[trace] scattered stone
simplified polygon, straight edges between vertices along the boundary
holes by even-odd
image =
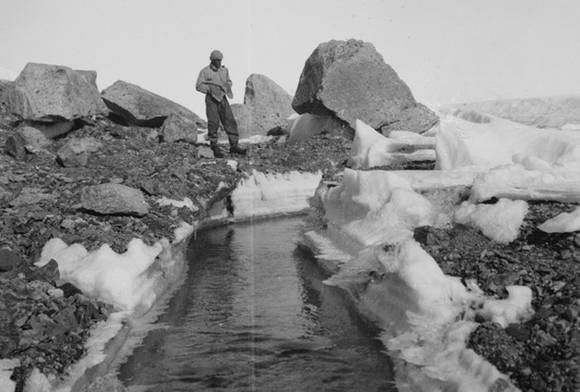
[[[159,133],[163,141],[170,143],[181,141],[191,143],[195,143],[197,140],[197,125],[184,121],[182,117],[176,114],[171,113],[164,122],[162,127]]]
[[[25,119],[44,121],[50,121],[54,119],[61,119],[70,120],[84,116],[88,116],[106,112],[106,108],[101,99],[96,85],[91,80],[87,80],[86,73],[75,71],[68,67],[64,66],[32,63],[28,63],[15,81],[12,88],[9,92],[9,110]]]
[[[83,209],[96,212],[100,214],[125,215],[145,216],[148,212],[149,206],[143,194],[140,190],[119,184],[108,183],[105,184],[90,186],[83,188],[81,194],[81,205]]]
[[[37,204],[43,201],[55,202],[57,198],[54,194],[50,193],[44,193],[43,189],[32,187],[24,187],[21,191],[19,195],[9,203],[13,207],[17,207],[25,205],[32,205]]]
[[[214,156],[213,152],[209,146],[201,145],[199,146],[198,147],[198,154],[199,158],[213,159],[215,157]]]
[[[72,284],[68,282],[66,282],[60,286],[59,285],[59,289],[63,292],[63,296],[67,298],[73,296],[77,294],[82,294],[82,291]]]
[[[57,262],[52,258],[48,263],[41,267],[37,269],[32,271],[27,277],[28,280],[38,280],[47,282],[53,285],[60,279],[60,274]]]
[[[19,134],[15,133],[15,134],[9,136],[6,140],[4,148],[4,152],[9,155],[20,161],[24,159],[26,155],[25,141]]]
[[[9,249],[3,248],[0,251],[0,273],[10,271],[18,268],[24,261],[21,256],[14,252]]]
[[[63,229],[69,230],[73,230],[76,225],[75,221],[73,219],[69,218],[64,218],[60,225]]]
[[[109,110],[128,124],[150,127],[161,127],[166,118],[171,114],[178,116],[190,128],[197,126],[205,128],[207,126],[206,122],[200,119],[197,115],[186,108],[170,100],[142,88],[136,85],[119,80],[103,91],[102,97]]]
[[[11,192],[4,187],[0,185],[0,206],[8,202],[12,199],[12,192]]]
[[[85,138],[75,138],[68,140],[66,144],[57,151],[57,158],[60,164],[65,167],[82,167],[87,165],[89,154],[97,151],[102,147],[102,143],[91,137],[87,137]]]
[[[375,129],[387,128],[392,124],[398,124],[397,129],[422,133],[430,129],[436,115],[424,107],[416,109],[417,103],[408,87],[391,67],[384,62],[383,58],[376,50],[372,44],[356,40],[340,41],[333,40],[319,45],[307,60],[302,72],[292,106],[296,112],[326,115],[331,114],[346,122],[354,129],[356,119],[361,120]],[[416,116],[422,118],[410,120]]]

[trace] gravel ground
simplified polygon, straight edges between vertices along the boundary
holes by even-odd
[[[322,170],[325,179],[333,179],[347,164],[351,141],[341,136],[320,135],[300,144],[282,145],[276,141],[250,146],[247,157],[234,157],[238,162],[238,170],[233,170],[224,159],[200,158],[197,146],[185,143],[159,143],[156,129],[122,126],[102,117],[85,120],[82,127],[57,140],[43,152],[28,154],[21,161],[0,153],[0,251],[8,251],[15,268],[0,274],[0,297],[12,295],[16,300],[0,302],[0,354],[2,358],[21,358],[23,365],[15,374],[19,387],[33,366],[58,376],[71,363],[81,356],[87,329],[110,312],[106,305],[87,299],[70,287],[62,287],[64,294],[61,298],[53,291],[58,277],[51,271],[39,271],[32,264],[38,257],[42,246],[50,238],[59,237],[68,243],[79,242],[92,250],[108,242],[117,251],[124,251],[129,240],[136,236],[151,244],[163,237],[172,238],[174,230],[182,220],[189,221],[202,218],[216,197],[215,189],[222,182],[232,189],[240,178],[254,169],[265,172],[310,171]],[[530,202],[530,209],[518,239],[507,246],[494,243],[475,230],[460,226],[444,230],[418,228],[416,237],[446,273],[468,279],[475,279],[486,293],[501,298],[506,296],[505,285],[526,284],[533,290],[535,315],[530,321],[503,329],[491,323],[482,323],[471,337],[468,345],[510,376],[522,391],[579,391],[580,337],[580,233],[546,235],[536,229],[537,224],[576,206],[562,203]],[[145,217],[95,215],[79,209],[80,192],[83,187],[111,181],[141,189],[152,208]],[[102,142],[104,147],[91,155],[85,167],[65,168],[56,162],[55,153],[70,137],[91,136]],[[163,196],[174,199],[189,197],[198,209],[161,207],[154,201]],[[14,118],[0,114],[0,144],[4,145],[12,130]],[[424,162],[382,169],[433,168],[432,163]],[[52,339],[47,331],[47,324],[57,328],[59,339]],[[48,359],[57,361],[58,365],[47,367]],[[74,328],[61,329],[68,324],[74,324]]]

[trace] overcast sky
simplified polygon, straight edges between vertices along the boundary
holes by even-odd
[[[181,1],[135,0],[0,0],[3,17],[0,26],[0,78],[19,73],[27,62],[51,63],[98,71],[98,88],[104,89],[120,78],[179,102],[205,118],[203,97],[193,89],[199,69],[208,64],[211,49],[220,49],[234,83],[234,102],[242,102],[246,78],[253,72],[267,75],[290,93],[294,93],[305,61],[318,44],[329,40],[354,38],[371,42],[411,89],[417,100],[428,105],[481,100],[580,93],[580,1],[576,0],[300,0],[185,0]]]

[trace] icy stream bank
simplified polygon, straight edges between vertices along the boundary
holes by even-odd
[[[382,339],[390,354],[395,360],[398,390],[435,390],[486,391],[493,385],[502,384],[515,391],[510,381],[488,362],[466,347],[467,338],[476,325],[475,318],[489,319],[503,325],[523,320],[531,315],[531,290],[522,286],[510,286],[508,299],[500,300],[485,297],[474,282],[461,283],[460,279],[445,275],[434,260],[413,238],[413,228],[425,225],[434,226],[445,225],[451,219],[435,200],[431,200],[415,192],[405,178],[392,172],[362,172],[346,170],[340,186],[320,186],[314,203],[317,207],[318,222],[304,236],[305,244],[313,250],[326,268],[335,273],[326,283],[346,289],[368,317],[376,321],[384,330]]]
[[[185,268],[184,250],[191,235],[201,228],[257,218],[299,213],[308,208],[308,198],[312,196],[322,177],[322,173],[302,173],[266,174],[255,171],[242,180],[232,192],[221,186],[217,187],[216,194],[222,194],[224,198],[213,204],[206,219],[188,223],[184,222],[176,231],[172,243],[165,239],[150,246],[139,239],[132,239],[125,254],[117,254],[107,244],[90,253],[80,244],[68,245],[58,238],[51,239],[45,246],[37,265],[42,265],[52,259],[57,261],[62,279],[72,283],[88,295],[114,305],[119,311],[112,314],[106,322],[97,325],[87,343],[87,355],[70,369],[70,377],[63,382],[51,381],[38,372],[34,372],[28,382],[30,390],[41,392],[79,390],[93,379],[106,373],[117,355],[122,351],[126,352],[125,341],[134,325],[148,321],[154,315],[156,306],[178,285],[184,274]]]

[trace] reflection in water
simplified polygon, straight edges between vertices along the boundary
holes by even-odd
[[[159,320],[159,328],[150,332],[143,343],[120,369],[120,379],[134,391],[356,391],[393,391],[388,358],[381,351],[382,347],[376,338],[378,331],[363,322],[349,306],[339,289],[322,285],[324,277],[308,253],[296,247],[293,237],[299,232],[300,219],[294,218],[217,229],[200,233],[191,243],[187,253],[190,263],[187,280],[172,299],[167,310]]]

